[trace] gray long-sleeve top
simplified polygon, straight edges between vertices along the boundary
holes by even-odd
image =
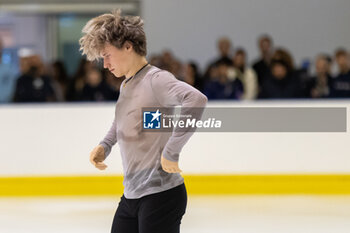
[[[124,178],[123,182],[124,188],[124,197],[131,199],[139,198],[143,196],[167,190],[184,183],[183,177],[178,173],[168,173],[163,170],[160,163],[162,154],[167,159],[173,161],[178,161],[180,152],[193,133],[174,130],[174,132],[147,132],[142,130],[142,107],[174,107],[180,105],[187,113],[196,107],[195,114],[199,118],[203,111],[197,108],[204,109],[208,99],[200,92],[191,86],[183,82],[178,80],[170,73],[151,65],[148,65],[126,83],[125,79],[121,85],[120,95],[116,105],[114,121],[105,138],[99,143],[104,147],[106,156],[110,154],[112,147],[118,142],[120,149],[122,158]]]

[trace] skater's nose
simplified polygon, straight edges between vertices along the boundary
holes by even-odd
[[[106,58],[105,60],[104,58],[103,65],[105,69],[109,68],[109,64]]]

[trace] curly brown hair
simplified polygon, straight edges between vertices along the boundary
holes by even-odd
[[[146,45],[146,36],[143,28],[144,22],[139,16],[121,16],[121,10],[118,9],[106,14],[101,15],[89,20],[82,30],[83,34],[79,41],[80,45],[80,50],[84,56],[85,55],[89,61],[96,60],[101,57],[101,52],[106,42],[118,48],[122,48],[125,42],[128,41],[132,43],[134,51],[141,56],[146,56],[147,52]]]

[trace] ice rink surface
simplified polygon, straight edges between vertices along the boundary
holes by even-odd
[[[334,195],[330,196],[294,195],[235,195],[233,196],[189,196],[186,216],[182,220],[181,233],[305,233],[350,233],[350,196],[342,196]],[[56,197],[14,198],[0,198],[0,233],[6,233],[106,233],[110,232],[111,223],[120,198],[107,196],[109,197]]]

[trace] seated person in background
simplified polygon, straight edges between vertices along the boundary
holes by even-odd
[[[17,81],[14,97],[14,102],[48,102],[57,100],[51,82],[51,80],[48,76],[44,75],[44,66],[39,56],[37,55],[29,55],[31,56],[22,57],[20,60],[21,74]]]
[[[232,47],[230,39],[226,37],[223,37],[219,39],[217,43],[217,48],[219,52],[219,57],[214,60],[210,65],[211,66],[216,66],[220,64],[224,64],[228,66],[234,65],[232,63],[232,61],[230,51],[231,51],[231,47]]]
[[[331,96],[334,97],[345,98],[350,97],[350,72],[349,59],[349,55],[345,49],[338,49],[335,54],[335,59],[338,66],[339,73],[335,78],[332,83],[332,91]]]
[[[66,100],[66,96],[68,81],[70,80],[67,74],[65,66],[63,62],[59,60],[57,60],[52,63],[50,67],[50,75],[52,78],[52,86],[54,90],[57,101],[64,101]]]
[[[276,61],[278,60],[283,62],[288,70],[289,73],[294,73],[295,71],[294,59],[293,58],[290,52],[285,48],[279,47],[278,49],[277,47],[272,56],[272,60]],[[271,65],[270,68],[271,70]]]
[[[160,68],[168,71],[173,74],[176,78],[182,80],[184,75],[183,74],[183,66],[181,62],[176,58],[170,50],[164,50],[161,55],[159,60]],[[154,60],[150,62],[154,63],[156,61]]]
[[[257,77],[255,71],[251,68],[246,66],[246,53],[244,49],[240,48],[241,49],[237,49],[233,58],[233,63],[234,63],[232,76],[239,79],[242,82],[243,86],[244,92],[241,99],[248,100],[256,99],[258,91],[258,86]]]
[[[295,66],[294,58],[287,48],[280,47],[276,48],[272,56],[272,60],[281,60],[285,63],[288,70],[288,76],[293,80],[293,84],[295,82],[298,86],[297,88],[299,89],[298,94],[299,97],[309,97],[308,92],[306,95],[306,85],[309,80],[308,72],[307,69],[302,68],[298,70]]]
[[[273,42],[271,37],[267,35],[264,35],[258,38],[258,45],[260,53],[260,58],[253,64],[253,68],[257,74],[258,82],[260,89],[263,83],[263,78],[270,75],[270,65],[273,49]]]
[[[197,64],[194,62],[190,62],[185,65],[185,68],[184,77],[183,81],[194,87],[199,90],[202,91],[203,87],[203,80],[200,74],[199,73]]]
[[[316,74],[315,76],[310,79],[307,90],[308,90],[309,96],[309,97],[314,98],[326,98],[330,96],[331,88],[332,77],[331,76],[331,67],[332,61],[330,57],[324,54],[322,54],[317,56],[315,64]]]
[[[209,80],[205,84],[203,92],[210,100],[236,99],[240,99],[243,93],[243,86],[242,82],[238,78],[230,81],[229,77],[229,72],[228,66],[222,63],[217,66],[212,66],[209,75]]]
[[[86,77],[86,82],[83,88],[82,93],[82,100],[85,101],[99,101],[116,100],[117,96],[116,92],[112,90],[107,83],[103,80],[102,73],[97,67],[93,67],[87,72]]]
[[[160,55],[156,54],[153,54],[149,56],[149,60],[148,58],[150,64],[155,66],[160,67],[162,66],[162,57]]]
[[[81,101],[83,97],[82,98],[82,93],[87,77],[86,79],[87,74],[91,68],[92,69],[95,65],[95,64],[85,59],[81,59],[77,70],[73,77],[70,81],[67,88],[66,96],[66,100],[69,101]]]
[[[277,99],[292,98],[296,98],[300,96],[300,91],[298,83],[291,74],[290,70],[288,69],[289,65],[283,60],[272,60],[271,65],[271,75],[266,77],[259,98],[266,99]]]

